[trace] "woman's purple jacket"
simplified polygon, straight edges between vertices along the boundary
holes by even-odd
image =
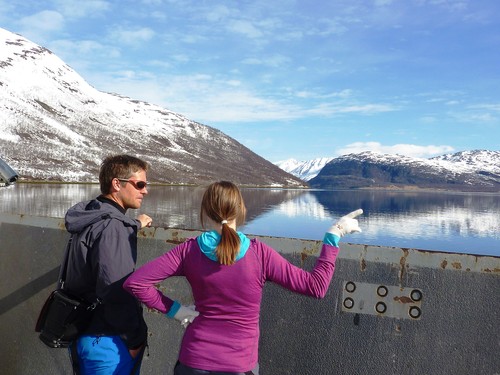
[[[263,288],[266,281],[271,281],[294,292],[322,299],[327,292],[335,267],[335,261],[340,248],[323,243],[320,254],[312,271],[308,272],[292,264],[271,247],[256,239],[247,240],[248,248],[245,254],[232,265],[227,266],[210,259],[202,251],[196,237],[188,240],[136,270],[124,283],[124,288],[149,307],[164,313],[168,313],[174,302],[155,288],[157,284],[172,276],[184,276],[191,286],[196,310],[200,313],[186,329],[182,342],[179,355],[180,362],[194,368],[212,371],[243,372],[253,369],[258,362],[259,318]]]

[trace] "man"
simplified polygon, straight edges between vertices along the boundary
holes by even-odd
[[[133,296],[123,290],[122,285],[127,276],[133,272],[137,258],[137,233],[139,229],[151,225],[152,219],[143,213],[134,219],[126,215],[126,210],[140,208],[144,196],[148,193],[146,175],[149,165],[140,159],[127,155],[108,156],[102,163],[99,175],[101,195],[95,199],[77,204],[68,210],[65,219],[66,228],[71,234],[71,246],[64,289],[92,301],[99,301],[88,328],[70,347],[74,373],[89,374],[138,374],[147,340],[147,327],[143,317],[142,307]]]

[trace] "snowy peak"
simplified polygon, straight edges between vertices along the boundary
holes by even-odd
[[[363,160],[367,162],[386,164],[395,164],[413,166],[418,165],[425,167],[440,169],[441,168],[446,169],[453,173],[470,173],[480,171],[487,171],[495,173],[500,173],[500,151],[476,150],[470,151],[463,151],[451,154],[446,154],[427,159],[410,157],[402,155],[377,153],[369,151],[356,154],[350,154],[339,157],[335,160]]]
[[[442,177],[437,185],[443,186],[443,179],[449,182],[447,188],[462,190],[482,190],[495,191],[497,178],[500,174],[500,151],[472,150],[438,156],[429,159],[409,157],[404,155],[390,154],[385,154],[369,151],[353,154],[349,154],[334,158],[319,158],[308,161],[299,161],[291,159],[275,163],[279,167],[305,181],[310,182],[313,187],[379,187],[379,183],[370,183],[362,173],[354,172],[354,175],[346,176],[346,165],[364,164],[366,170],[371,169],[373,174],[376,167],[392,171],[393,176],[380,186],[384,186],[391,183],[412,185],[418,180],[422,178],[426,181],[423,185],[429,185],[433,175]],[[342,182],[338,177],[335,183],[331,181],[331,186],[327,182],[318,183],[318,179],[314,180],[329,163],[334,163],[328,168],[330,174],[342,173]],[[413,178],[408,177],[408,181],[404,182],[401,178],[394,177],[401,174],[410,175],[414,174]],[[334,165],[337,171],[332,170]]]
[[[334,158],[323,157],[325,158],[317,158],[312,160],[306,161],[298,161],[294,159],[289,159],[282,161],[276,162],[275,164],[282,169],[287,172],[305,181],[308,181],[317,175],[325,165]]]
[[[500,152],[496,151],[480,150],[472,150],[470,151],[465,151],[439,156],[429,159],[432,161],[438,161],[450,162],[454,164],[456,168],[471,169],[478,171],[487,171],[495,173],[500,173]]]
[[[414,158],[398,155],[381,154],[372,152],[345,155],[334,159],[325,166],[317,176],[309,181],[310,185],[317,188],[425,188],[468,191],[483,191],[500,192],[500,151],[475,150],[455,153],[427,159]]]
[[[100,162],[106,155],[120,153],[132,153],[151,163],[149,179],[156,182],[200,184],[226,178],[240,184],[271,186],[304,186],[303,182],[294,176],[287,173],[218,130],[196,122],[162,107],[118,95],[101,92],[94,88],[52,52],[31,42],[23,37],[0,28],[0,157],[19,172],[20,180],[33,179],[63,181],[96,181]]]

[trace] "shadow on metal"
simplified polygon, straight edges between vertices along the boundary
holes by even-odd
[[[20,288],[6,296],[0,299],[0,315],[1,315],[14,308],[18,305],[33,297],[44,289],[55,284],[56,279],[57,281],[59,270],[59,266],[58,266],[41,276],[29,282]]]

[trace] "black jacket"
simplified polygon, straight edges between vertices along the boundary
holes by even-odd
[[[112,201],[102,197],[93,200],[79,203],[69,209],[65,218],[65,224],[72,237],[69,254],[66,279],[64,288],[91,301],[98,297],[102,302],[96,309],[92,320],[86,332],[90,334],[105,335],[120,335],[129,348],[137,348],[147,340],[147,327],[143,317],[143,311],[140,303],[122,287],[124,280],[134,271],[137,258],[137,233],[140,223],[125,214],[125,210]]]

